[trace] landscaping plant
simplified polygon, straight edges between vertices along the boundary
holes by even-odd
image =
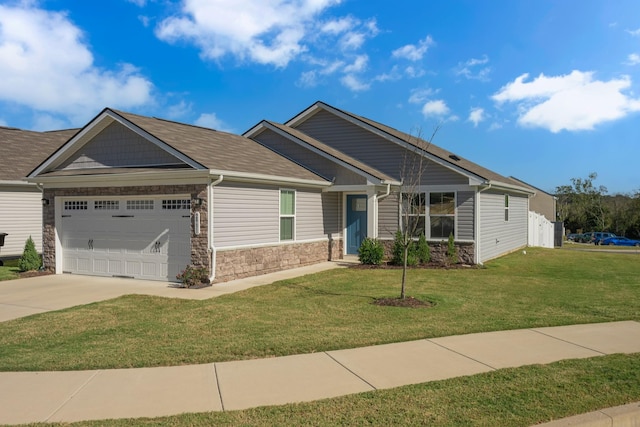
[[[18,265],[20,272],[24,272],[28,271],[37,270],[42,266],[42,260],[35,247],[35,245],[30,235],[26,242],[23,253],[19,261]]]
[[[369,238],[365,238],[362,242],[358,250],[359,260],[362,264],[373,265],[381,265],[384,254],[384,249],[382,243],[377,239]]]
[[[195,267],[189,264],[181,273],[176,276],[177,279],[180,280],[184,287],[188,288],[197,286],[208,282],[208,273],[206,268],[200,267]]]

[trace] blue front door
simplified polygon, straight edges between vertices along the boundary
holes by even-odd
[[[346,204],[347,238],[347,254],[358,254],[358,250],[362,242],[367,236],[367,195],[347,195]]]

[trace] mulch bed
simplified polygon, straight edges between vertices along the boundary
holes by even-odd
[[[48,271],[39,271],[34,270],[30,271],[22,272],[18,273],[20,279],[21,278],[25,278],[41,276],[53,274],[52,272]]]
[[[461,269],[476,268],[476,266],[467,264],[449,264],[434,262],[429,263],[417,266],[407,266],[407,269],[446,269],[444,270],[453,269]],[[392,264],[388,262],[383,262],[382,264],[378,265],[355,264],[349,265],[349,268],[360,269],[400,269],[400,270],[404,267],[401,265]]]
[[[403,299],[399,298],[381,298],[374,300],[373,305],[383,306],[402,307],[409,308],[429,308],[435,306],[435,303],[428,301],[423,301],[410,296]]]

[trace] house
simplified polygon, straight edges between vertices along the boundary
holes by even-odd
[[[407,155],[424,159],[429,164],[413,195],[426,201],[423,210],[412,213],[422,225],[428,241],[436,247],[453,232],[462,262],[479,263],[526,246],[530,189],[435,146],[376,122],[318,102],[282,124],[262,120],[242,136],[106,108],[30,173],[27,180],[43,188],[44,259],[46,268],[56,272],[127,277],[170,281],[189,264],[206,268],[212,281],[224,281],[354,255],[364,237],[377,237],[390,244],[400,224],[402,180],[400,165]]]
[[[5,258],[17,257],[22,254],[26,240],[31,236],[39,252],[42,247],[42,217],[41,202],[42,196],[41,189],[33,183],[27,183],[23,179],[32,169],[45,159],[50,153],[58,148],[78,130],[70,130],[47,132],[37,132],[5,127],[0,127],[0,233],[7,233],[4,246],[0,250],[0,257]]]

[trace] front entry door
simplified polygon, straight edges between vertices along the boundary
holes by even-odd
[[[347,254],[358,254],[358,250],[362,242],[367,236],[367,195],[347,195],[346,205],[347,235]]]

